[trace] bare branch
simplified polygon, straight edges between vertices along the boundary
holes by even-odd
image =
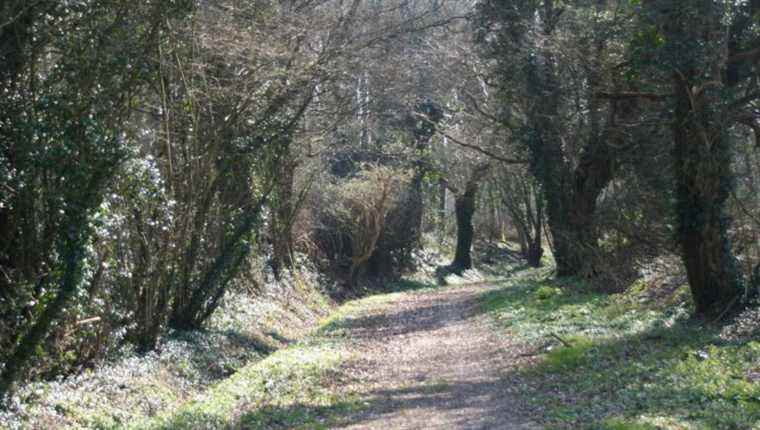
[[[436,130],[437,134],[438,133],[447,139],[460,146],[473,150],[489,157],[502,163],[509,164],[528,164],[528,160],[507,158],[496,154],[479,146],[463,142],[440,130]]]
[[[760,59],[760,48],[756,48],[751,50],[743,52],[737,53],[729,57],[725,62],[729,64],[732,63],[736,63],[744,61],[752,61]]]
[[[466,91],[464,91],[464,95],[467,97],[475,111],[487,119],[502,126],[507,126],[504,121],[501,120],[495,116],[491,114],[486,112],[482,109],[473,95]]]
[[[620,100],[631,99],[644,99],[652,101],[663,101],[667,99],[673,95],[671,94],[643,93],[644,92],[621,92],[615,93],[599,92],[595,94],[595,96],[602,99]]]

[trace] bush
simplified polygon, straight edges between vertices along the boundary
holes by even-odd
[[[322,190],[321,199],[312,206],[321,209],[316,218],[315,239],[320,255],[326,260],[333,270],[348,276],[349,284],[353,286],[365,274],[370,260],[374,255],[381,253],[389,258],[393,252],[408,245],[392,238],[389,234],[389,225],[395,225],[395,218],[403,216],[401,206],[412,178],[409,171],[391,167],[369,164],[354,177],[344,180],[334,180]]]

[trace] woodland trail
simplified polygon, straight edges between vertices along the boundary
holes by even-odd
[[[348,420],[343,429],[536,429],[526,418],[527,414],[514,393],[517,381],[510,374],[518,360],[519,351],[502,336],[497,335],[488,316],[480,312],[479,296],[494,287],[474,283],[470,285],[406,293],[390,302],[369,310],[347,322],[348,335],[357,341],[356,359],[344,365],[338,379],[346,382],[340,389],[358,396],[368,406]]]

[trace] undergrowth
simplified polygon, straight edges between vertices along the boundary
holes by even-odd
[[[307,284],[272,284],[255,295],[244,292],[230,292],[219,312],[215,313],[205,330],[189,332],[175,332],[161,342],[156,351],[143,355],[127,348],[110,360],[80,374],[54,381],[38,381],[20,388],[8,409],[0,411],[0,429],[114,428],[171,412],[236,372],[262,360],[274,351],[287,346],[308,333],[333,307],[314,281]]]
[[[511,337],[534,346],[537,355],[533,364],[518,372],[526,383],[521,389],[547,428],[577,428],[619,430],[654,429],[760,429],[760,343],[756,335],[726,336],[731,331],[690,319],[690,311],[684,288],[668,300],[650,301],[643,285],[636,285],[625,293],[609,295],[600,293],[579,281],[559,281],[551,278],[546,270],[529,270],[505,282],[503,288],[482,296],[483,307]]]
[[[352,358],[351,343],[347,328],[364,311],[394,299],[399,293],[390,293],[348,302],[322,321],[312,335],[295,345],[278,351],[260,362],[250,364],[176,411],[159,416],[150,420],[134,423],[125,428],[132,429],[172,430],[181,429],[308,429],[313,430],[333,428],[346,420],[351,415],[367,405],[354,395],[341,392],[335,385],[340,377],[339,366],[345,361]],[[407,291],[426,287],[420,283],[406,282],[390,288],[399,291]]]
[[[351,408],[351,401],[340,399],[324,386],[324,381],[340,362],[345,352],[338,344],[326,344],[321,341],[292,347],[275,353],[262,361],[246,367],[231,377],[211,389],[198,399],[184,406],[175,412],[148,422],[137,423],[126,427],[136,429],[210,429],[235,428],[258,429],[285,428],[327,428],[330,411]]]

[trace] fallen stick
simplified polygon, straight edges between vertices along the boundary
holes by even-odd
[[[561,342],[564,346],[569,347],[567,348],[572,347],[572,344],[561,338],[561,337],[554,333],[549,333],[550,336],[556,339]]]

